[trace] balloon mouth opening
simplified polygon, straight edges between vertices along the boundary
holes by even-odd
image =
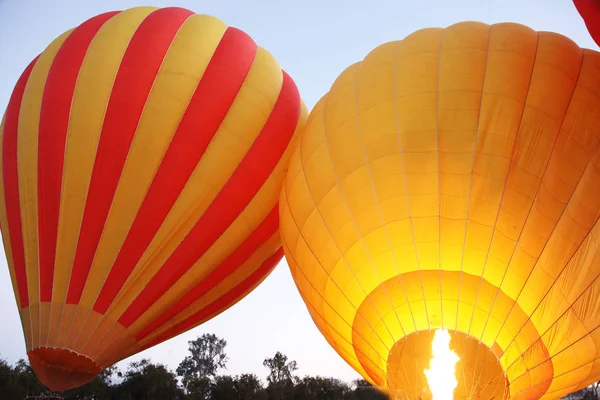
[[[455,355],[456,362],[451,370],[443,372],[452,375],[452,381],[457,383],[452,393],[448,393],[450,399],[493,398],[498,400],[509,399],[509,385],[504,371],[498,358],[498,354],[477,339],[462,332],[452,331],[443,331],[450,335],[450,339],[444,348]],[[389,352],[387,363],[386,380],[387,392],[391,399],[409,399],[436,400],[431,390],[427,375],[432,369],[435,358],[433,345],[438,330],[416,332],[410,334],[396,342]]]
[[[457,385],[456,374],[456,364],[460,359],[454,350],[449,346],[451,337],[447,330],[436,330],[432,342],[432,357],[430,360],[430,367],[424,371],[428,382],[429,389],[432,393],[432,400],[452,400],[454,391]]]
[[[31,367],[42,384],[52,391],[59,392],[82,386],[92,381],[102,370],[99,365],[90,358],[67,349],[62,348],[40,347],[28,352]]]

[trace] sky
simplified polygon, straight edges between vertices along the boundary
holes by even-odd
[[[539,31],[552,31],[565,35],[582,47],[597,50],[571,0],[304,0],[300,1],[278,0],[190,0],[186,1],[122,0],[0,0],[0,112],[4,111],[14,86],[23,69],[57,36],[100,13],[143,5],[184,7],[197,13],[212,15],[252,36],[257,43],[273,54],[298,85],[302,97],[309,109],[325,94],[337,76],[348,66],[364,58],[370,50],[388,41],[401,39],[414,31],[428,27],[445,27],[461,21],[478,21],[486,23],[512,22],[521,23]],[[122,368],[128,363],[146,357],[175,369],[187,353],[187,342],[205,333],[213,333],[227,341],[226,351],[229,357],[226,373],[233,375],[251,372],[265,380],[268,372],[261,362],[279,350],[299,364],[298,376],[313,375],[332,376],[348,382],[359,377],[327,343],[314,324],[294,284],[287,265],[284,259],[260,286],[240,302],[222,314],[202,325],[172,339],[122,361],[117,365]],[[0,248],[0,357],[12,363],[26,356],[24,340],[4,253]]]

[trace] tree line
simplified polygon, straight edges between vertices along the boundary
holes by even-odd
[[[188,343],[189,354],[180,362],[175,371],[170,370],[167,366],[144,359],[130,363],[123,372],[115,366],[109,367],[91,382],[79,388],[59,393],[52,393],[40,383],[27,361],[22,359],[12,366],[0,358],[0,398],[7,399],[118,400],[305,400],[311,399],[326,400],[383,400],[388,398],[385,394],[361,379],[348,384],[332,377],[310,376],[298,377],[295,373],[298,369],[297,363],[280,352],[262,362],[269,372],[266,385],[254,374],[250,373],[233,376],[218,373],[226,368],[228,358],[225,350],[227,342],[213,334],[205,334]]]
[[[385,394],[361,378],[348,384],[332,377],[310,376],[298,377],[295,373],[298,369],[297,363],[280,352],[262,362],[269,372],[266,385],[254,374],[250,373],[233,376],[218,373],[227,366],[226,341],[213,334],[205,334],[188,343],[189,353],[173,372],[164,365],[145,359],[129,363],[125,371],[118,370],[116,366],[109,367],[91,382],[79,388],[59,393],[51,393],[38,380],[28,362],[22,359],[12,366],[0,358],[0,398],[10,400],[32,399],[81,400],[266,400],[383,400],[388,399]],[[600,400],[598,382],[592,386],[566,398],[581,400]]]

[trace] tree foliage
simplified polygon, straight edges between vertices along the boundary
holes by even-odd
[[[311,399],[320,400],[344,400],[352,391],[347,384],[337,379],[317,376],[318,377],[314,377],[307,376],[297,381],[294,390],[294,400],[307,400]]]
[[[205,334],[192,341],[188,342],[188,348],[190,355],[185,357],[176,370],[177,374],[183,378],[182,380],[184,387],[188,390],[193,387],[197,391],[200,386],[204,386],[207,378],[214,378],[218,370],[222,368],[226,368],[227,357],[225,350],[227,342],[213,334]]]
[[[129,364],[129,369],[125,372],[123,381],[118,387],[116,391],[116,398],[121,399],[140,400],[163,399],[184,399],[184,392],[178,385],[176,375],[161,364],[153,364],[147,359],[143,359],[137,362],[133,362]]]
[[[269,368],[270,372],[267,380],[270,385],[279,385],[288,381],[292,381],[294,372],[298,369],[296,361],[288,361],[288,357],[277,351],[274,357],[265,359],[262,364],[266,367]]]
[[[358,379],[349,384],[332,377],[314,376],[299,377],[294,375],[298,370],[298,364],[280,352],[276,352],[274,356],[263,361],[263,366],[268,369],[267,383],[266,387],[256,374],[226,375],[218,375],[218,370],[225,367],[227,356],[225,352],[226,342],[214,335],[203,335],[190,343],[189,355],[180,363],[176,373],[170,370],[166,366],[154,363],[147,359],[129,363],[124,371],[119,371],[114,366],[106,369],[93,381],[82,387],[57,394],[50,393],[38,380],[28,363],[24,360],[20,360],[12,366],[0,358],[0,399],[51,398],[67,400],[135,400],[163,399],[178,400],[387,400],[387,395],[363,379]],[[577,398],[581,400],[600,400],[598,396],[598,383],[579,392]]]

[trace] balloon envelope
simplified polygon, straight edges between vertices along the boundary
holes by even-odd
[[[294,83],[267,51],[257,46],[248,35],[212,17],[177,8],[142,7],[99,15],[58,37],[27,68],[14,88],[2,125],[0,220],[5,248],[31,364],[42,383],[57,391],[85,384],[107,366],[198,325],[225,310],[245,296],[266,277],[283,256],[278,231],[278,199],[292,143],[307,114]]]
[[[574,0],[574,4],[583,19],[586,26],[589,32],[596,44],[600,46],[600,0]]]
[[[509,23],[490,25],[473,22],[418,31],[399,41],[384,44],[344,71],[314,108],[291,159],[280,201],[282,243],[293,277],[312,318],[331,345],[362,376],[400,398],[431,398],[423,371],[430,364],[432,330],[444,328],[451,332],[450,347],[458,354],[456,398],[557,399],[600,379],[600,223],[600,53],[582,49],[566,37]]]

